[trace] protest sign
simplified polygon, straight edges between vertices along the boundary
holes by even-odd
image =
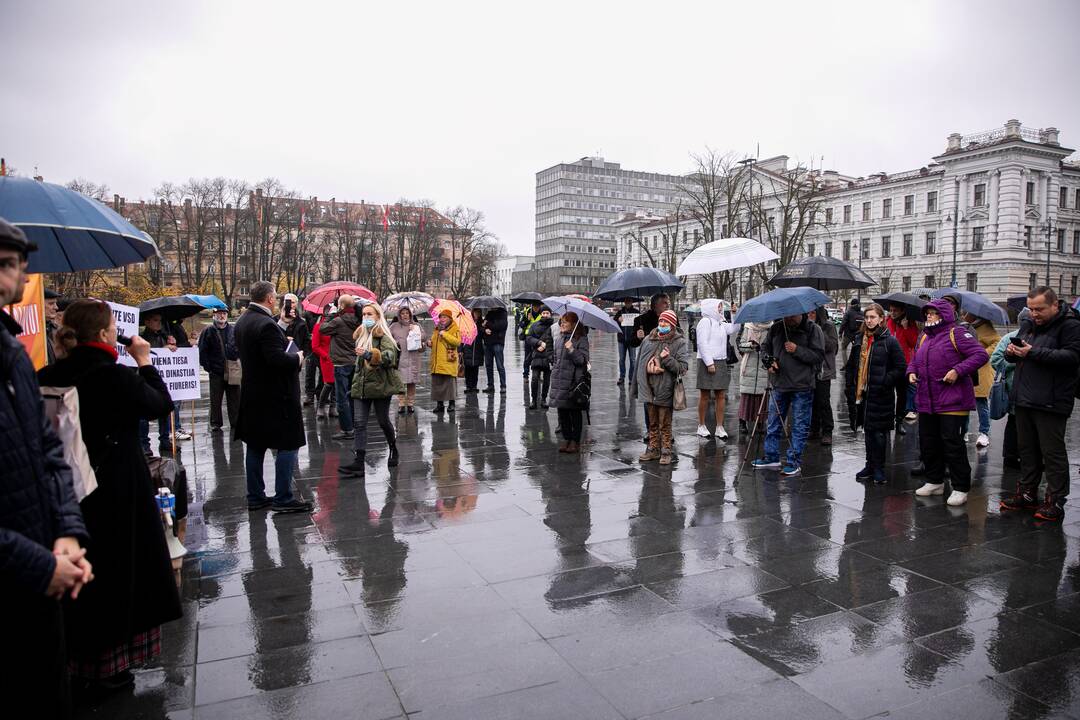
[[[114,316],[118,333],[131,338],[139,335],[139,308],[112,302],[108,302]],[[118,344],[116,348],[118,353],[118,363],[135,368],[136,363],[127,352],[125,347]]]
[[[17,338],[24,346],[36,369],[41,369],[47,363],[46,346],[47,339],[44,314],[43,277],[39,274],[28,274],[21,302],[5,308],[20,326],[22,331]]]
[[[200,398],[201,391],[199,369],[199,354],[197,348],[178,348],[175,352],[165,348],[153,348],[151,352],[151,362],[158,371],[166,385],[173,401],[196,400]]]

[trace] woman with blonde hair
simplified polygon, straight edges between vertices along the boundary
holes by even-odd
[[[444,409],[444,401],[448,405],[447,409],[452,415],[455,411],[456,383],[458,373],[461,336],[450,310],[444,309],[436,319],[435,329],[431,337],[430,344],[432,350],[430,360],[430,370],[432,378],[431,395],[436,404],[435,413],[441,413]]]
[[[373,407],[379,425],[382,430],[389,449],[387,464],[391,468],[398,464],[398,454],[395,429],[389,418],[389,408],[392,397],[405,391],[396,367],[399,349],[391,334],[380,305],[373,303],[364,306],[361,312],[361,323],[354,332],[356,362],[351,389],[354,422],[353,435],[355,457],[354,462],[341,468],[344,473],[363,475],[365,462],[368,418]]]

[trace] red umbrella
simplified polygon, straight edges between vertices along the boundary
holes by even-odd
[[[302,305],[305,310],[314,313],[321,313],[326,304],[335,303],[340,296],[347,294],[364,301],[377,302],[377,296],[369,289],[359,284],[345,281],[335,281],[316,287],[305,296]]]

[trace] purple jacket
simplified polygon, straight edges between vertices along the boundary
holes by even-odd
[[[988,361],[988,354],[971,332],[955,323],[955,314],[951,302],[939,298],[928,304],[940,313],[942,320],[938,325],[924,328],[925,340],[920,340],[915,353],[907,369],[908,374],[915,374],[917,378],[915,404],[918,412],[935,414],[974,410],[976,406],[972,376]],[[952,386],[943,382],[945,375],[954,368],[960,377]]]

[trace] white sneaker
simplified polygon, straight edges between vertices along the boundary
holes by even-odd
[[[943,495],[944,484],[925,483],[919,488],[915,492],[916,495],[922,497],[926,497],[934,495]]]
[[[903,418],[907,421],[914,421],[918,419],[918,414],[914,411],[912,411],[907,413]]]
[[[970,434],[971,433],[965,433],[963,437],[963,442],[967,443],[971,441]]]
[[[711,434],[708,429],[705,425],[699,425],[696,432],[697,435],[703,438],[710,438]]]
[[[952,491],[947,500],[947,504],[951,506],[960,506],[966,503],[968,493],[954,490]]]
[[[179,430],[175,432],[174,437],[176,441],[187,441],[192,439],[191,434],[184,430]]]
[[[980,433],[975,443],[977,448],[987,448],[990,444],[990,439],[986,434]]]
[[[718,425],[716,429],[715,436],[720,439],[725,440],[729,437],[727,431],[722,425]]]

